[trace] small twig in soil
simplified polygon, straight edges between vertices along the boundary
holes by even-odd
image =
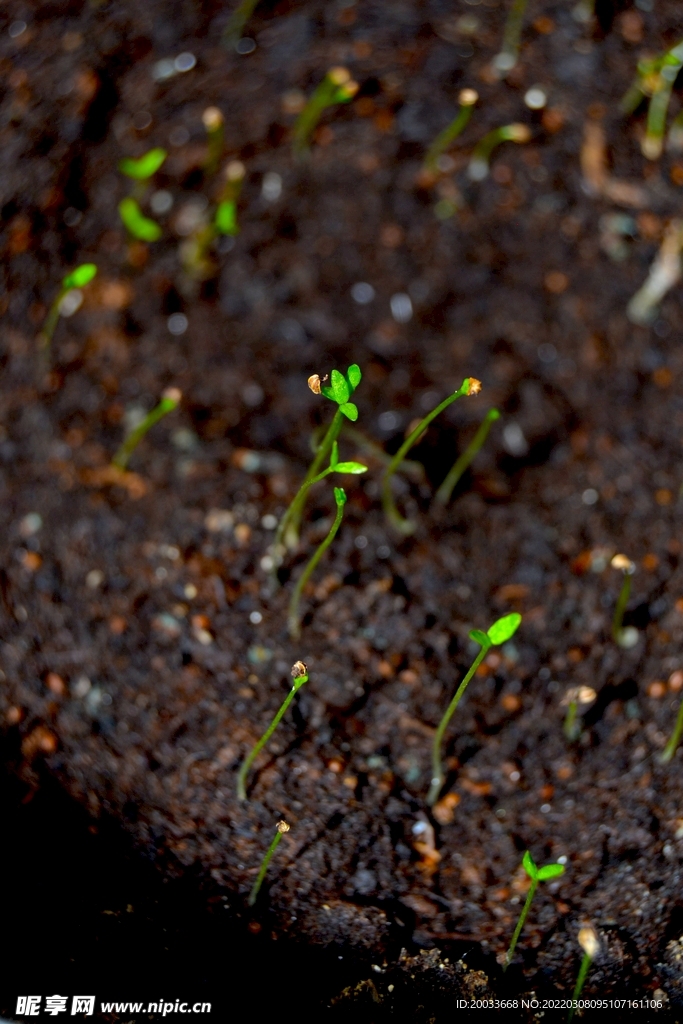
[[[288,626],[290,637],[298,640],[301,630],[301,618],[299,610],[300,598],[306,583],[322,557],[332,542],[337,533],[342,521],[344,509],[347,499],[345,491],[341,488],[334,487],[334,492],[336,507],[336,515],[328,533],[312,556],[298,580],[293,592],[290,602],[288,616]]]
[[[224,145],[224,117],[219,108],[213,106],[205,109],[202,115],[202,121],[207,132],[208,146],[207,157],[204,164],[204,170],[207,175],[215,174],[222,158]]]
[[[529,851],[526,851],[522,862],[524,869],[531,880],[530,888],[507,952],[503,966],[503,971],[506,971],[511,962],[517,942],[521,933],[538,886],[541,881],[549,880],[561,876],[565,870],[563,864],[553,863],[537,868]]]
[[[476,395],[481,389],[481,382],[475,378],[465,378],[460,388],[441,403],[420,421],[416,428],[412,431],[391,460],[384,472],[382,486],[382,501],[385,514],[392,525],[400,532],[407,536],[414,532],[416,525],[413,521],[406,519],[399,513],[394,500],[391,483],[394,474],[408,452],[418,441],[426,429],[436,417],[456,400],[463,396]]]
[[[615,609],[612,624],[612,638],[620,647],[629,648],[634,646],[638,638],[637,630],[633,627],[623,628],[623,620],[630,594],[633,574],[635,573],[636,566],[628,557],[622,554],[616,554],[612,559],[610,564],[614,568],[622,571],[624,578]]]
[[[515,67],[518,62],[522,27],[528,0],[513,0],[512,5],[505,24],[503,40],[501,51],[493,58],[492,67],[498,77],[502,77]]]
[[[293,149],[295,157],[302,159],[309,151],[311,137],[324,111],[330,107],[349,102],[358,93],[359,85],[351,77],[350,72],[344,67],[333,67],[328,71],[307,102],[296,121],[293,130]]]
[[[474,106],[478,100],[478,94],[474,89],[464,88],[459,95],[460,108],[457,115],[443,131],[433,141],[427,152],[424,163],[424,170],[431,175],[436,175],[439,169],[438,160],[448,149],[465,128],[471,117]]]
[[[157,222],[145,216],[141,211],[140,202],[146,193],[146,184],[166,160],[167,152],[161,148],[154,148],[138,159],[124,158],[119,163],[119,171],[135,182],[132,192],[119,203],[119,215],[129,234],[140,241],[149,242],[157,241],[163,232]]]
[[[667,763],[671,761],[674,756],[683,734],[683,700],[681,700],[674,729],[672,734],[660,758],[661,763]]]
[[[487,413],[470,444],[463,453],[459,456],[436,493],[436,501],[445,506],[450,500],[453,490],[485,442],[493,423],[501,417],[498,409],[492,407]]]
[[[506,141],[512,141],[518,143],[525,143],[531,140],[531,129],[523,123],[513,123],[491,130],[476,145],[469,163],[467,171],[469,178],[474,181],[482,181],[488,176],[490,168],[490,159],[494,149],[500,144]]]
[[[463,695],[468,684],[491,647],[503,644],[512,637],[520,625],[522,618],[519,613],[511,613],[496,621],[486,632],[474,629],[469,632],[469,637],[482,647],[457,690],[438,726],[434,737],[432,751],[432,777],[427,799],[428,805],[432,806],[437,802],[444,780],[444,776],[441,760],[441,749],[446,729]]]
[[[70,316],[80,308],[83,300],[82,289],[97,275],[97,266],[92,263],[86,263],[78,266],[63,278],[60,290],[52,304],[43,325],[39,336],[40,348],[44,351],[48,349],[51,343],[52,337],[60,316]]]
[[[322,394],[337,405],[334,417],[317,449],[315,456],[296,495],[280,520],[273,544],[274,559],[275,565],[282,556],[283,547],[292,551],[298,546],[300,525],[309,489],[338,438],[345,418],[354,422],[358,419],[358,407],[349,400],[360,382],[362,375],[358,364],[352,364],[345,375],[337,370],[332,370],[330,377],[330,386],[325,385],[326,377],[321,379],[317,373],[308,378],[308,385],[313,394]]]
[[[162,418],[176,408],[181,400],[182,394],[179,389],[172,387],[165,391],[160,402],[127,436],[112,460],[112,465],[120,470],[125,470],[132,454],[139,443],[149,430],[153,426]]]
[[[277,824],[275,834],[262,861],[258,874],[250,893],[248,900],[248,906],[252,907],[255,903],[267,872],[270,861],[281,839],[283,834],[289,831],[290,827],[284,820],[280,820]]]
[[[298,661],[292,666],[291,673],[293,680],[293,685],[268,728],[244,760],[238,774],[237,785],[237,796],[239,801],[246,801],[246,781],[249,770],[255,759],[271,737],[288,708],[292,700],[300,688],[307,682],[309,677],[306,665],[302,661]]]
[[[681,276],[681,251],[683,247],[683,220],[675,218],[670,221],[665,231],[663,240],[658,253],[650,269],[647,279],[638,291],[631,299],[627,307],[627,315],[633,323],[645,325],[651,322],[655,317],[658,305],[671,288],[678,282]]]
[[[600,949],[600,943],[595,929],[590,925],[584,925],[578,932],[578,942],[584,952],[572,998],[572,1002],[567,1019],[567,1024],[571,1024],[588,972]]]
[[[597,694],[595,690],[588,686],[570,687],[562,701],[562,705],[567,707],[563,728],[564,735],[568,742],[572,743],[578,739],[581,733],[581,720],[577,717],[580,706],[583,710],[595,701]]]

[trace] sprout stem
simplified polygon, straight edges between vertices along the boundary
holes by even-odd
[[[660,758],[661,763],[667,763],[672,760],[683,734],[683,701],[682,699],[679,708],[675,727],[671,736]]]
[[[404,442],[391,460],[384,473],[382,487],[382,499],[384,511],[391,524],[400,532],[407,536],[414,532],[416,527],[415,523],[401,516],[395,504],[391,487],[391,479],[407,453],[418,440],[424,431],[436,417],[456,400],[464,395],[469,395],[477,392],[480,388],[479,382],[466,377],[460,388],[441,403],[426,416],[420,422]]]
[[[501,50],[493,60],[493,67],[501,75],[507,74],[518,62],[521,34],[524,16],[528,2],[528,0],[513,0],[512,5],[505,24],[503,40]]]
[[[521,143],[527,143],[531,137],[531,132],[527,125],[520,123],[513,123],[492,130],[485,135],[474,148],[468,167],[468,175],[472,181],[480,181],[488,177],[490,160],[493,151],[501,142],[510,141]]]
[[[307,682],[309,677],[304,662],[296,662],[292,669],[293,685],[271,723],[267,729],[245,759],[238,774],[237,785],[237,798],[241,802],[246,800],[246,779],[250,768],[255,759],[271,737],[288,708],[292,700],[300,688]]]
[[[425,169],[431,174],[437,174],[439,157],[445,153],[458,136],[462,133],[469,121],[478,98],[476,91],[472,89],[463,89],[459,95],[460,108],[458,114],[450,123],[433,141],[427,152],[424,163]]]
[[[311,136],[323,112],[329,107],[349,102],[358,90],[358,84],[354,81],[346,68],[336,67],[330,69],[315,90],[299,115],[293,129],[293,145],[294,155],[300,159],[308,153]]]
[[[440,504],[445,505],[450,501],[452,492],[460,479],[484,444],[487,438],[493,423],[500,418],[500,411],[492,407],[487,413],[470,444],[456,461],[437,491],[436,499]]]
[[[308,491],[340,433],[344,417],[338,407],[335,414],[300,487],[294,499],[281,518],[274,540],[274,547],[276,551],[284,544],[288,549],[293,550],[298,546],[300,525],[304,510]]]
[[[132,454],[139,443],[149,430],[162,418],[177,407],[182,397],[181,392],[176,388],[169,388],[164,393],[160,402],[142,421],[138,426],[131,430],[112,460],[112,465],[121,470],[125,470]]]
[[[576,1008],[576,1003],[580,996],[582,990],[589,970],[592,963],[592,957],[587,951],[583,956],[575,987],[572,998],[572,1003],[567,1018],[567,1024],[571,1024]]]
[[[204,165],[204,170],[207,175],[212,175],[216,173],[223,153],[224,143],[224,119],[221,111],[216,107],[209,107],[202,113],[202,120],[207,133],[208,147],[207,158]]]
[[[73,312],[78,309],[82,298],[80,289],[89,283],[97,275],[97,265],[89,263],[79,265],[63,278],[60,289],[50,308],[43,325],[39,336],[41,349],[44,353],[49,347],[57,324],[62,313],[62,302],[70,292],[78,293],[73,297],[81,300],[68,312]]]
[[[531,882],[527,897],[509,946],[503,965],[504,973],[511,962],[515,948],[525,922],[539,882],[546,881],[559,877],[564,873],[564,866],[558,862],[545,865],[539,868],[535,864],[528,849],[523,858],[522,865]]]
[[[530,886],[525,903],[516,926],[508,949],[503,967],[504,973],[510,964],[520,935],[525,923],[531,905],[539,883],[539,878],[531,879]]]
[[[275,834],[262,861],[258,874],[251,891],[248,900],[248,906],[252,907],[255,903],[267,872],[270,861],[284,833],[289,831],[290,827],[283,819],[277,823]]]
[[[312,556],[296,584],[290,602],[288,616],[288,626],[290,637],[297,640],[301,633],[299,606],[301,595],[304,587],[322,557],[332,542],[341,524],[346,500],[346,495],[343,489],[334,487],[334,492],[337,509],[335,518],[328,533]]]
[[[569,702],[567,712],[565,717],[563,729],[565,737],[568,742],[574,742],[577,738],[579,731],[576,719],[578,707],[578,700],[573,700]]]
[[[445,732],[452,717],[464,693],[466,688],[486,654],[492,645],[486,634],[481,634],[486,640],[452,699],[438,726],[434,737],[432,749],[432,775],[430,787],[427,798],[428,805],[432,806],[436,803],[444,781],[444,775],[441,760],[441,749]]]

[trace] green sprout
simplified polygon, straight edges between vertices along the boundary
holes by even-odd
[[[43,350],[49,348],[55,328],[61,315],[70,315],[80,307],[83,298],[81,290],[97,275],[97,266],[92,263],[85,263],[77,267],[63,278],[60,289],[50,308],[40,333],[40,343]]]
[[[571,1024],[588,972],[600,949],[600,943],[595,929],[590,925],[584,925],[578,932],[578,941],[584,953],[577,978],[567,1019],[567,1024]]]
[[[552,863],[539,868],[535,864],[529,851],[526,851],[522,862],[524,869],[531,880],[531,883],[526,900],[510,943],[503,966],[503,972],[510,965],[516,945],[525,922],[539,883],[561,876],[564,872],[564,865],[557,863]]]
[[[239,226],[237,220],[237,203],[246,173],[245,165],[240,160],[233,160],[225,167],[224,182],[215,213],[211,222],[201,224],[190,238],[181,246],[181,258],[186,271],[194,279],[201,280],[211,276],[213,265],[208,252],[218,235],[236,236],[239,232]]]
[[[262,861],[258,874],[250,893],[248,900],[248,906],[252,907],[255,903],[267,872],[270,861],[283,835],[290,830],[290,826],[284,820],[280,820],[277,824],[275,834]]]
[[[512,141],[518,143],[527,143],[531,138],[531,132],[528,126],[522,123],[513,123],[492,130],[485,135],[476,145],[469,163],[467,172],[470,179],[474,181],[482,181],[488,176],[490,167],[490,160],[493,150],[500,144],[506,141]]]
[[[407,536],[414,532],[417,524],[401,516],[396,506],[393,495],[391,482],[394,474],[408,452],[418,441],[425,430],[437,416],[456,400],[465,395],[476,395],[481,389],[481,382],[474,378],[465,378],[460,388],[441,403],[422,419],[416,428],[412,431],[393,457],[384,472],[382,484],[382,501],[385,514],[393,526],[400,532]]]
[[[357,406],[349,400],[360,382],[362,376],[361,371],[357,364],[352,364],[348,369],[346,375],[335,369],[331,373],[329,386],[325,385],[326,377],[321,379],[317,373],[308,377],[308,385],[313,394],[321,394],[336,404],[337,408],[331,423],[317,448],[315,456],[295,497],[283,515],[278,526],[273,547],[277,555],[284,546],[292,551],[298,546],[300,525],[309,488],[319,474],[324,461],[331,452],[334,444],[338,437],[345,419],[355,422],[359,416]]]
[[[561,704],[567,707],[563,728],[564,735],[568,742],[573,743],[581,736],[581,722],[578,716],[579,707],[588,706],[595,701],[597,694],[593,688],[586,686],[570,687]]]
[[[683,734],[683,700],[681,700],[674,729],[672,734],[660,758],[660,763],[667,763],[671,761],[674,756]]]
[[[153,426],[161,419],[176,408],[180,402],[182,397],[181,391],[174,387],[170,387],[164,392],[161,400],[157,406],[149,412],[145,418],[135,427],[129,433],[112,460],[112,465],[122,471],[126,469],[130,458],[139,443],[149,430]]]
[[[140,208],[140,203],[146,191],[145,185],[161,166],[166,159],[167,153],[163,148],[154,148],[138,159],[124,158],[119,163],[119,171],[135,182],[131,195],[123,199],[119,204],[119,215],[129,234],[140,241],[153,242],[158,240],[162,233],[160,226],[153,220],[144,216]]]
[[[501,50],[494,58],[492,63],[494,71],[503,76],[515,67],[518,61],[522,27],[528,0],[513,0],[512,5],[505,24],[503,40]]]
[[[632,113],[645,96],[650,96],[647,119],[646,132],[641,143],[642,154],[649,160],[656,160],[661,156],[666,125],[666,119],[674,83],[683,65],[683,40],[664,54],[657,57],[643,60],[638,63],[636,79],[622,100],[622,110],[626,113]]]
[[[324,554],[332,542],[341,524],[347,497],[343,488],[334,487],[334,494],[336,505],[336,515],[328,533],[316,550],[298,580],[291,597],[288,614],[288,626],[290,637],[298,640],[301,630],[301,618],[299,610],[300,599],[305,585]]]
[[[359,88],[358,83],[352,80],[350,73],[345,67],[333,67],[326,74],[323,80],[316,88],[296,120],[293,130],[293,148],[295,156],[300,159],[308,153],[310,146],[310,139],[324,111],[330,107],[349,102],[356,94]]]
[[[255,759],[271,737],[299,689],[307,682],[309,677],[306,665],[298,660],[292,667],[291,672],[293,684],[289,692],[269,726],[245,759],[240,768],[237,781],[237,796],[240,803],[247,799],[246,789],[246,781],[249,770]]]
[[[630,594],[633,574],[635,573],[636,566],[628,557],[622,554],[616,554],[611,561],[611,566],[623,572],[623,581],[615,609],[612,624],[612,638],[619,646],[627,648],[634,646],[638,638],[637,630],[632,627],[623,628],[623,620]]]
[[[432,749],[432,777],[427,799],[428,806],[432,806],[436,803],[444,782],[444,775],[441,760],[441,750],[446,729],[470,681],[484,658],[491,647],[503,644],[512,637],[520,625],[522,618],[519,613],[510,613],[496,621],[486,632],[474,629],[469,632],[469,637],[482,647],[458,688],[438,726],[434,737]]]
[[[242,37],[244,29],[259,1],[260,0],[243,0],[238,5],[232,14],[223,35],[224,44],[233,48]]]
[[[498,409],[492,407],[487,413],[472,441],[463,453],[459,456],[436,493],[436,499],[440,504],[445,505],[449,503],[453,490],[484,444],[487,438],[493,423],[501,417]]]
[[[207,132],[208,146],[207,158],[204,164],[204,170],[207,175],[212,175],[216,173],[223,153],[224,145],[224,120],[223,115],[219,108],[214,106],[206,108],[202,115],[202,121]]]
[[[471,117],[474,106],[478,100],[478,94],[474,89],[466,88],[460,91],[459,98],[460,108],[458,113],[448,126],[435,138],[427,152],[424,163],[425,170],[431,175],[435,175],[438,171],[439,158],[447,151],[455,140],[463,132]]]

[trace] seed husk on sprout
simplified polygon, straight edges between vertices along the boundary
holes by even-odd
[[[299,114],[293,129],[293,145],[294,155],[301,160],[309,151],[311,137],[324,111],[333,106],[347,103],[358,93],[359,85],[352,78],[347,68],[340,66],[336,66],[329,69],[322,81],[314,91]]]
[[[632,627],[623,628],[623,620],[630,594],[632,578],[636,568],[635,563],[625,555],[618,553],[611,560],[611,566],[624,574],[622,586],[616,604],[612,625],[612,638],[620,646],[627,648],[635,645],[633,638],[635,632],[635,642],[637,642],[637,631]]]
[[[485,135],[475,147],[468,166],[467,173],[472,181],[482,181],[488,176],[490,168],[490,159],[494,149],[503,142],[508,141],[519,143],[525,143],[531,140],[531,131],[528,126],[522,123],[513,123],[492,130]]]
[[[589,923],[581,927],[578,934],[578,942],[584,953],[572,998],[572,1003],[570,1007],[567,1019],[567,1024],[571,1024],[575,1012],[577,1007],[577,1003],[584,985],[590,967],[600,951],[600,942],[596,931]]]
[[[478,94],[474,89],[466,88],[460,91],[459,98],[460,108],[456,116],[444,130],[434,139],[427,152],[424,163],[424,169],[430,176],[436,176],[438,169],[438,160],[448,149],[465,128],[471,117],[475,105],[479,98]]]
[[[564,735],[569,742],[574,742],[581,735],[581,725],[577,718],[577,714],[580,707],[587,708],[597,699],[597,692],[589,686],[579,686],[570,688],[561,702],[567,709],[563,727]]]

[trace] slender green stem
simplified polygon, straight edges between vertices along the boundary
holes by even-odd
[[[675,727],[671,736],[660,758],[661,763],[667,763],[672,760],[683,734],[683,698],[680,704]]]
[[[490,160],[493,151],[501,142],[510,141],[518,143],[524,143],[529,141],[531,137],[531,132],[527,125],[520,123],[514,123],[491,130],[477,143],[474,149],[468,167],[468,175],[472,180],[481,181],[488,175]]]
[[[250,768],[255,759],[269,740],[284,715],[297,692],[308,680],[308,675],[304,674],[295,678],[292,687],[268,728],[245,759],[239,771],[237,783],[237,796],[239,801],[246,801],[246,779]]]
[[[625,572],[622,585],[615,609],[612,625],[612,636],[614,641],[618,643],[621,634],[624,615],[630,594],[633,572]]]
[[[337,67],[329,70],[323,79],[314,91],[296,121],[293,130],[293,148],[295,157],[301,158],[306,155],[309,149],[310,138],[322,114],[328,107],[349,102],[358,91],[358,84],[352,80],[350,75],[346,68]]]
[[[178,406],[181,396],[177,389],[169,389],[157,406],[146,416],[140,424],[129,433],[112,460],[112,465],[124,471],[132,454],[138,444],[150,429],[162,418]]]
[[[440,156],[444,154],[465,128],[471,117],[477,97],[475,90],[464,90],[461,94],[461,104],[457,116],[439,133],[430,146],[426,155],[424,165],[427,171],[433,174],[437,171],[437,162]],[[469,102],[463,103],[464,93]]]
[[[578,701],[574,700],[569,702],[568,708],[565,718],[563,729],[565,737],[569,742],[574,742],[577,738],[578,734],[577,721],[576,721],[578,706]]]
[[[383,477],[382,492],[382,499],[384,511],[391,524],[399,531],[405,535],[410,535],[415,529],[415,523],[401,516],[395,504],[391,487],[391,481],[394,474],[408,452],[418,440],[424,431],[438,415],[459,398],[470,393],[470,379],[466,377],[460,388],[429,413],[410,434],[393,457],[386,469]]]
[[[592,958],[589,953],[584,953],[572,998],[572,1004],[569,1011],[567,1019],[567,1024],[571,1024],[576,1008],[575,1002],[579,999],[582,990],[589,970],[592,963]]]
[[[43,351],[49,349],[54,332],[60,316],[60,306],[62,301],[68,290],[62,287],[52,304],[42,327],[40,334],[40,346]]]
[[[434,737],[432,749],[432,775],[430,787],[427,798],[428,805],[433,806],[437,800],[444,781],[444,777],[441,759],[441,751],[444,735],[450,721],[464,693],[466,688],[486,654],[492,645],[489,640],[481,649],[461,683],[442,718],[438,726]]]
[[[284,833],[289,831],[289,825],[283,820],[277,823],[276,832],[262,861],[257,877],[251,890],[248,902],[249,907],[253,906],[256,901],[259,892],[266,875],[270,861]]]
[[[225,45],[234,46],[242,36],[245,27],[257,5],[260,0],[242,0],[233,13],[224,32],[223,37]]]
[[[292,551],[298,545],[300,524],[305,506],[308,491],[317,476],[324,461],[331,451],[332,445],[338,437],[343,423],[344,417],[338,407],[335,414],[300,487],[294,499],[283,515],[278,526],[274,540],[274,547],[277,552],[283,544]]]
[[[539,879],[532,879],[525,903],[519,918],[517,925],[513,934],[503,967],[503,971],[506,971],[512,960],[516,946],[518,940],[524,925],[532,902],[539,883]]]
[[[519,53],[521,34],[524,16],[528,2],[528,0],[514,0],[505,24],[503,41],[500,53],[494,59],[494,65],[499,72],[506,73],[517,64]]]
[[[291,597],[288,615],[288,626],[290,637],[297,639],[301,635],[299,605],[303,588],[336,535],[342,520],[346,498],[345,492],[340,488],[335,488],[335,496],[337,508],[335,519],[328,533],[311,558],[298,580]],[[338,497],[341,493],[343,498]]]
[[[487,413],[470,444],[456,461],[437,491],[436,499],[440,504],[445,505],[450,501],[452,492],[460,479],[482,447],[487,438],[493,423],[500,418],[500,411],[492,407]]]

